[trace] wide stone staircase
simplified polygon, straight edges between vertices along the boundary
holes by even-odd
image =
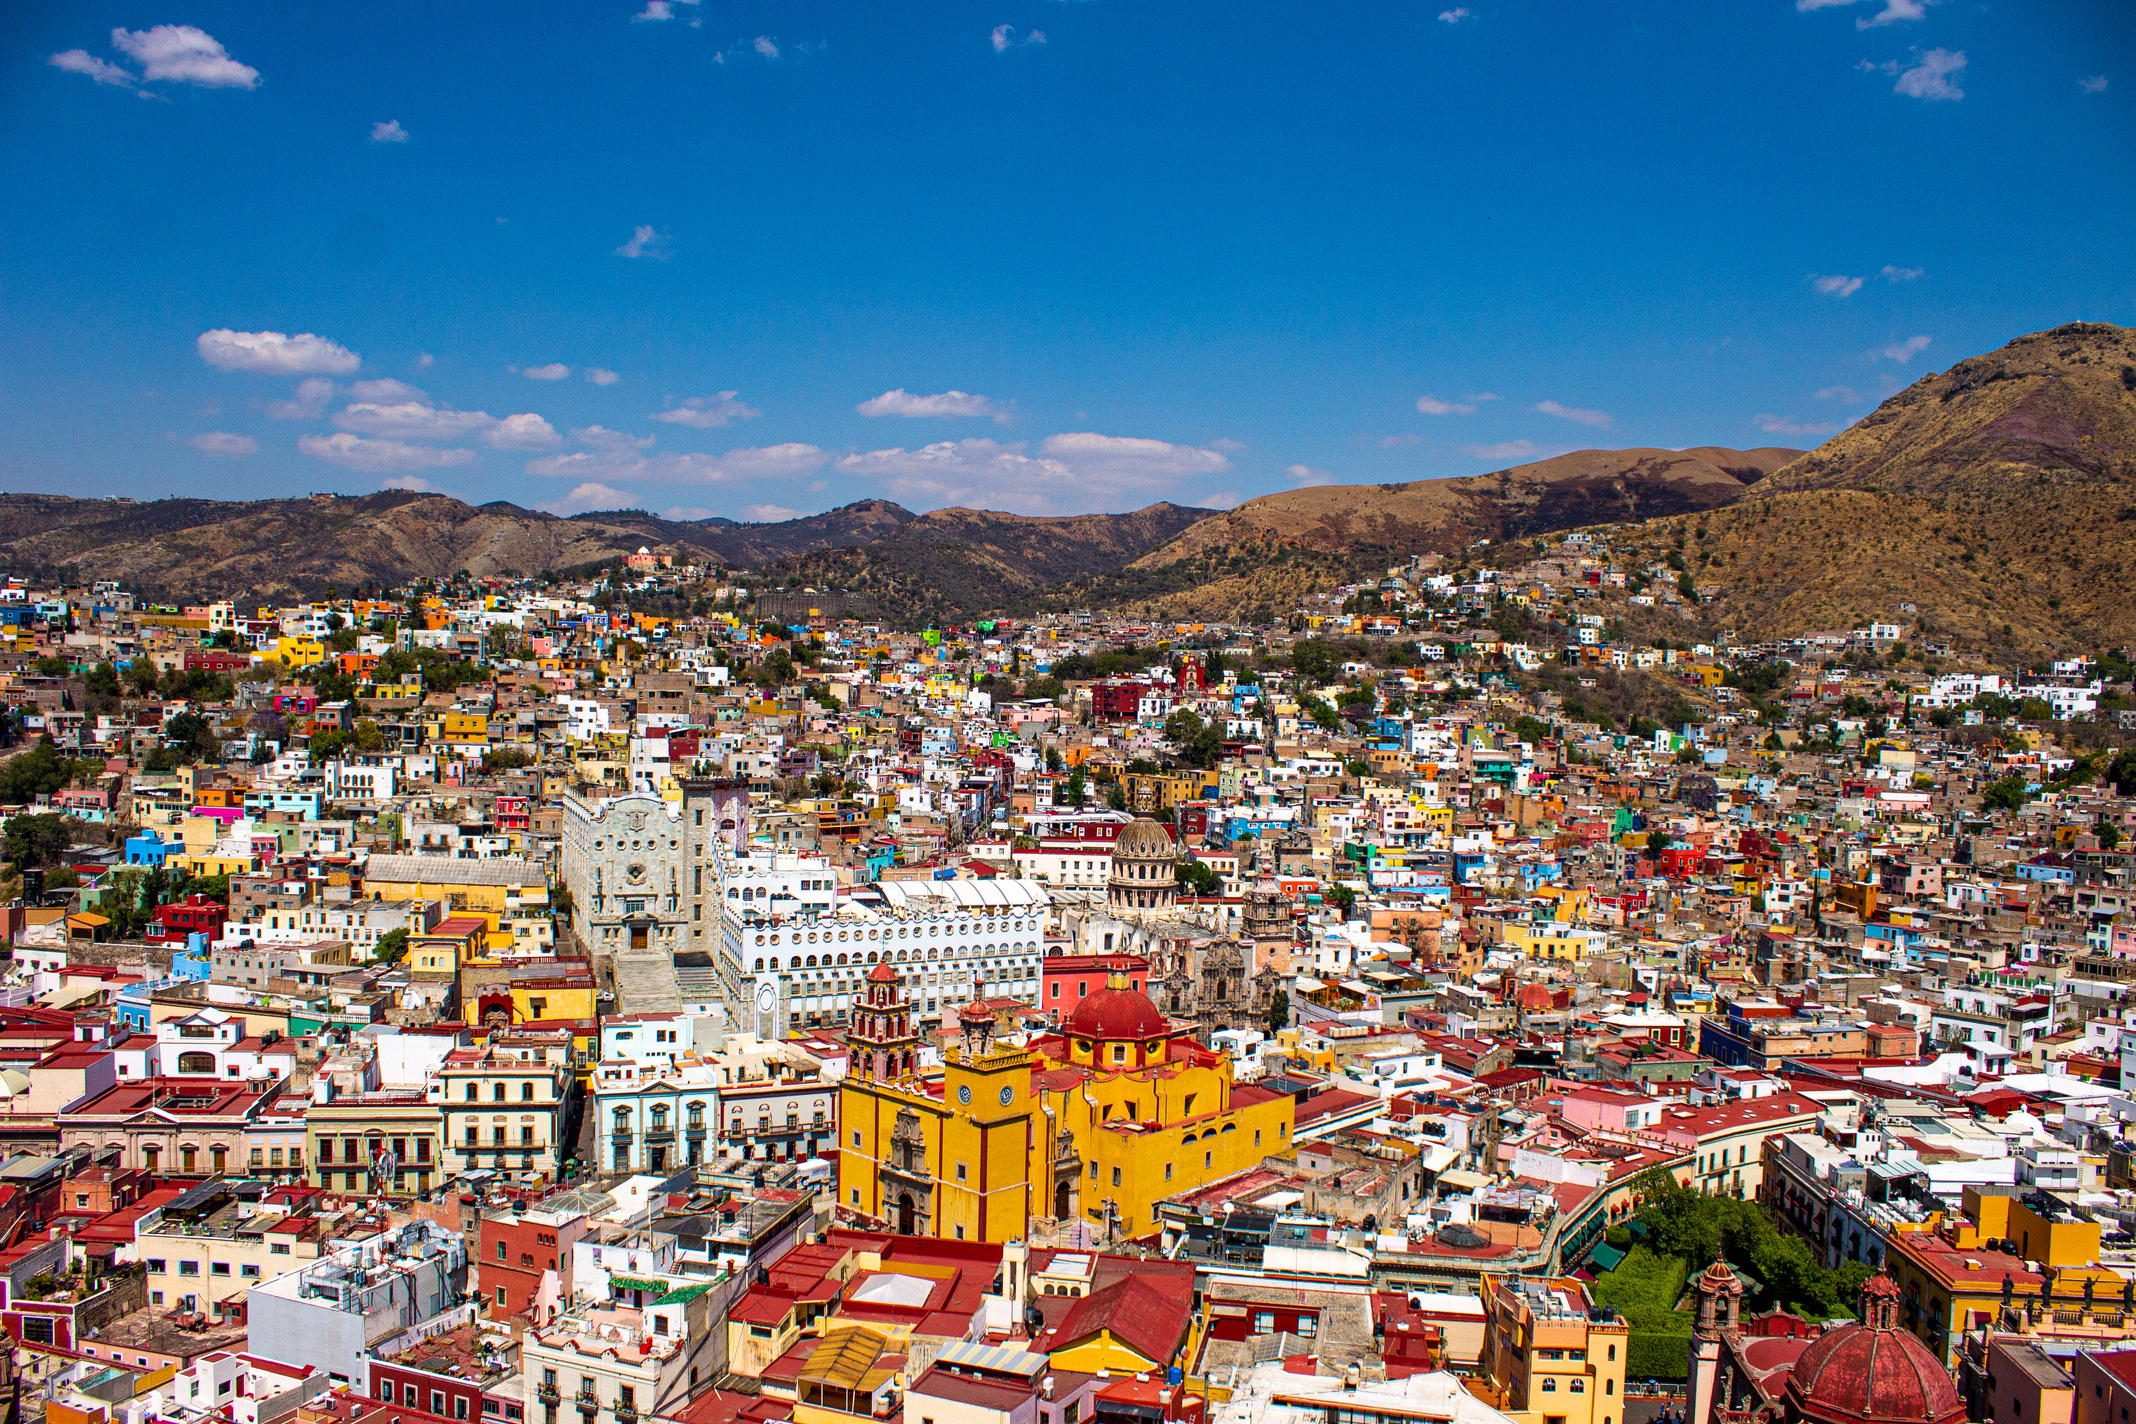
[[[679,1011],[684,1003],[672,958],[665,952],[638,950],[619,953],[611,959],[616,1013],[633,1014]]]

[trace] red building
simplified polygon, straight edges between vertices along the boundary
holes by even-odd
[[[184,655],[183,664],[185,672],[204,671],[211,673],[237,673],[247,671],[251,666],[251,659],[247,655],[219,649],[188,650]]]
[[[1042,959],[1041,1005],[1050,1021],[1057,1022],[1090,994],[1107,986],[1109,971],[1118,968],[1128,973],[1133,992],[1144,994],[1149,963],[1145,956],[1130,954],[1103,955],[1053,955]]]
[[[496,826],[502,831],[527,831],[530,827],[529,798],[521,796],[500,796],[496,798],[494,814]]]
[[[154,911],[152,928],[142,937],[148,943],[184,943],[192,932],[205,934],[210,942],[219,939],[228,916],[227,906],[204,895],[190,895],[183,901],[158,906]]]
[[[532,1208],[523,1210],[505,1209],[486,1212],[480,1220],[477,1246],[480,1290],[488,1304],[490,1319],[504,1319],[531,1310],[545,1275],[553,1271],[558,1279],[559,1299],[568,1299],[572,1292],[572,1247],[589,1229],[592,1219],[581,1210]]]
[[[1090,689],[1095,717],[1109,721],[1134,721],[1140,717],[1143,698],[1151,691],[1148,683],[1136,681],[1107,681],[1094,684]]]

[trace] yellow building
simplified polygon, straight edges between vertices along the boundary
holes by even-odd
[[[276,639],[272,644],[254,655],[254,661],[258,663],[274,662],[291,669],[310,667],[324,661],[328,652],[321,642],[313,638],[283,636]]]
[[[1909,1305],[1905,1317],[1911,1330],[1950,1364],[1956,1365],[1966,1331],[2001,1322],[2009,1309],[2038,1318],[2026,1331],[2078,1340],[2124,1338],[2127,1299],[2121,1274],[2099,1262],[2103,1229],[2046,1194],[2033,1199],[1967,1187],[1962,1207],[1971,1219],[1894,1232],[1883,1264]],[[2012,1243],[2008,1251],[1988,1243]]]
[[[412,1091],[343,1094],[333,1091],[323,1100],[316,1097],[307,1107],[305,1122],[311,1184],[325,1189],[396,1196],[427,1194],[443,1170],[441,1109],[420,1088]]]
[[[546,873],[538,864],[514,858],[464,859],[440,855],[372,855],[366,866],[362,894],[373,900],[445,901],[452,915],[483,915],[490,930],[510,932],[521,951],[540,952],[549,944],[549,890]]]
[[[869,971],[867,995],[848,1035],[854,1059],[841,1088],[841,1188],[846,1206],[909,1233],[1001,1242],[1023,1236],[1028,1218],[1080,1216],[1121,1237],[1147,1234],[1157,1223],[1157,1204],[1188,1184],[1241,1171],[1269,1154],[1289,1152],[1294,1115],[1290,1097],[1255,1087],[1233,1087],[1230,1059],[1192,1040],[1188,1027],[1171,1023],[1117,971],[1106,988],[1083,999],[1055,1035],[1021,1048],[995,1042],[993,1017],[973,1007],[960,1017],[961,1042],[946,1049],[942,1078],[918,1077],[917,1044],[896,969],[884,963]]]
[[[1477,1379],[1470,1387],[1519,1424],[1617,1424],[1622,1419],[1629,1339],[1627,1323],[1611,1311],[1596,1312],[1582,1282],[1574,1279],[1485,1274],[1482,1287],[1486,1342],[1482,1364],[1489,1383]]]

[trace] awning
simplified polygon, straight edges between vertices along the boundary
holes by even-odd
[[[1604,1242],[1598,1242],[1590,1254],[1590,1261],[1597,1271],[1604,1272],[1613,1270],[1624,1260],[1627,1253]]]
[[[1491,1178],[1475,1173],[1457,1169],[1443,1172],[1439,1175],[1438,1181],[1440,1185],[1465,1190],[1476,1190],[1488,1185]]]

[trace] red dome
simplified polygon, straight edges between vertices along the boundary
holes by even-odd
[[[873,983],[889,983],[894,984],[900,982],[900,977],[886,959],[874,966],[865,977],[867,981]]]
[[[1953,1424],[1966,1418],[1966,1407],[1948,1370],[1929,1348],[1909,1332],[1856,1322],[1831,1331],[1809,1345],[1795,1362],[1785,1389],[1794,1417],[1808,1424]],[[1878,1277],[1864,1290],[1867,1297],[1879,1283],[1889,1287],[1889,1279]]]
[[[1169,1025],[1145,994],[1133,990],[1106,987],[1083,998],[1061,1026],[1066,1036],[1103,1040],[1144,1040],[1165,1037],[1169,1031]]]

